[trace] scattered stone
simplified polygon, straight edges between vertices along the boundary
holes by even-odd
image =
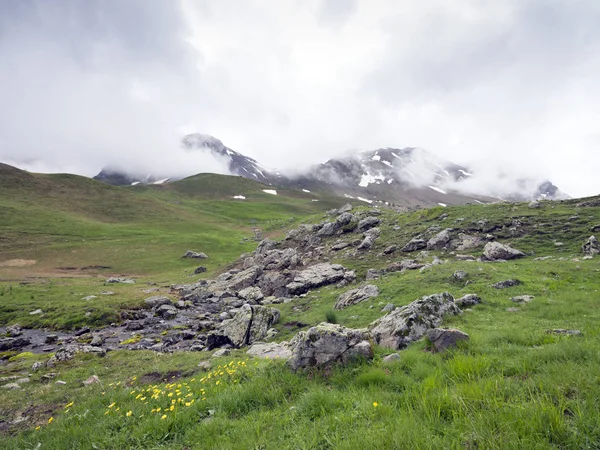
[[[440,352],[452,347],[456,346],[459,341],[469,340],[469,335],[457,329],[445,329],[435,328],[427,331],[427,337],[435,349],[436,352]]]
[[[15,383],[9,383],[4,385],[3,384],[2,388],[8,390],[20,390],[21,388],[21,386],[19,384]]]
[[[414,238],[406,244],[401,250],[403,252],[412,252],[424,249],[427,247],[427,243],[424,239],[418,238]]]
[[[591,256],[595,256],[599,254],[600,254],[600,245],[596,237],[595,236],[591,236],[582,246],[583,253],[586,255]]]
[[[531,302],[535,297],[530,295],[522,295],[520,296],[516,296],[511,298],[511,301],[515,303],[523,304]]]
[[[462,282],[466,281],[468,279],[468,275],[467,272],[463,271],[457,271],[453,273],[453,278],[455,281]]]
[[[62,362],[70,360],[74,358],[76,351],[76,347],[74,346],[68,345],[57,350],[54,356],[49,359],[45,364],[48,367],[52,367],[58,362]]]
[[[426,245],[427,250],[440,250],[447,246],[451,239],[450,234],[450,229],[445,229],[429,240]]]
[[[395,305],[391,303],[389,303],[383,307],[381,311],[381,312],[386,313],[393,311],[395,309]]]
[[[521,280],[515,279],[508,279],[510,280],[501,281],[496,283],[491,286],[495,288],[496,289],[505,289],[511,287],[517,286],[522,284]]]
[[[54,334],[50,334],[45,337],[45,344],[54,344],[58,342],[58,336]]]
[[[400,354],[398,353],[392,353],[392,354],[385,356],[382,360],[383,363],[385,364],[389,364],[400,360],[401,358]]]
[[[463,234],[465,233],[459,233],[457,239],[451,242],[451,245],[458,251],[467,251],[473,249],[482,245],[482,240],[478,236]]]
[[[377,218],[372,216],[369,216],[359,221],[357,228],[358,232],[364,232],[375,227],[380,224],[380,219]]]
[[[30,312],[29,314],[32,315],[39,315],[43,314],[43,311],[41,309],[37,309],[35,310]]]
[[[386,255],[388,255],[394,253],[398,248],[398,246],[396,245],[391,245],[384,249],[383,253]]]
[[[100,294],[110,296],[115,295],[114,292],[110,291],[104,291]]]
[[[100,380],[98,376],[94,375],[92,375],[87,379],[81,382],[84,386],[88,386],[94,384],[100,383]]]
[[[296,274],[292,282],[287,285],[286,287],[291,295],[298,295],[303,294],[312,289],[337,283],[345,278],[345,268],[338,264],[320,263],[306,269]]]
[[[375,269],[368,269],[367,272],[366,277],[366,281],[376,280],[379,279],[381,274],[379,270]]]
[[[31,370],[34,372],[38,370],[43,367],[43,364],[40,362],[36,362],[32,365]]]
[[[74,335],[77,336],[81,336],[85,334],[90,333],[90,328],[86,326],[75,331]]]
[[[19,324],[15,324],[15,325],[7,327],[6,330],[6,335],[9,337],[17,337],[22,335],[22,328]]]
[[[58,380],[54,383],[57,385],[66,385],[67,383],[67,382],[60,380]]]
[[[240,347],[251,344],[266,337],[269,329],[278,322],[280,314],[278,309],[258,305],[252,306],[245,303],[232,319],[224,322],[221,331],[223,336],[236,347]]]
[[[348,203],[344,205],[337,210],[337,214],[343,214],[343,213],[351,211],[353,208],[351,204]]]
[[[290,341],[291,355],[288,364],[291,369],[295,371],[311,367],[326,367],[338,363],[344,364],[361,358],[372,359],[373,355],[371,344],[368,340],[369,336],[366,330],[360,330],[350,329],[339,325],[327,323],[322,323],[305,331],[301,331]]]
[[[379,290],[377,286],[373,285],[365,285],[365,286],[345,292],[345,293],[340,295],[334,307],[336,309],[342,309],[352,305],[356,304],[365,300],[369,298],[375,297],[379,295]]]
[[[102,345],[104,341],[104,339],[101,335],[95,334],[97,335],[94,335],[90,343],[91,347],[92,346],[98,347]]]
[[[460,307],[460,308],[473,306],[481,303],[481,298],[478,296],[474,294],[468,294],[458,299],[455,299],[455,304]]]
[[[209,257],[204,253],[200,252],[196,252],[189,250],[181,257],[185,258],[194,259],[206,259]]]
[[[264,297],[262,290],[258,287],[252,286],[247,288],[240,290],[237,296],[243,299],[249,301],[260,302]]]
[[[484,248],[483,255],[485,259],[489,261],[508,260],[519,258],[526,256],[522,251],[512,248],[506,245],[502,244],[498,242],[488,242]]]
[[[423,297],[401,308],[397,308],[385,316],[377,320],[370,325],[371,333],[377,344],[394,349],[401,349],[424,336],[428,329],[438,327],[442,323],[444,315],[449,314],[456,315],[461,313],[460,309],[455,305],[453,297],[447,293],[443,293]]]
[[[172,303],[170,299],[168,297],[160,296],[153,296],[146,299],[145,300],[145,304],[150,308],[155,308],[159,307],[163,305],[168,305]]]
[[[549,330],[546,332],[553,334],[561,335],[574,336],[582,336],[582,332],[580,330],[560,329],[552,329],[554,330]]]
[[[17,337],[13,338],[0,338],[0,350],[2,352],[25,347],[31,343],[30,339],[25,337]]]
[[[29,379],[31,378],[25,377],[21,378],[18,378],[15,382],[15,383],[20,385],[28,383],[32,380]]]
[[[178,312],[175,306],[171,304],[164,304],[162,305],[155,310],[156,314],[166,320],[171,320],[173,319],[177,316]]]
[[[94,299],[98,297],[94,295],[90,295],[85,297],[81,300],[90,301]]]
[[[127,324],[125,328],[126,331],[135,331],[142,330],[144,327],[143,323],[142,323],[138,321],[132,321],[128,323]]]
[[[350,246],[350,244],[346,242],[339,242],[335,244],[331,247],[332,252],[333,251],[339,251],[344,249]]]
[[[539,201],[531,201],[533,202],[529,203],[528,207],[532,209],[537,209],[541,208],[542,205],[541,204]]]
[[[514,307],[510,307],[505,310],[508,312],[518,312],[521,310],[518,308]]]
[[[194,274],[198,274],[205,273],[207,270],[207,268],[203,266],[199,266],[194,270]]]
[[[371,249],[374,244],[376,240],[380,235],[380,229],[375,227],[370,229],[364,233],[364,238],[357,248],[359,250],[366,250]]]
[[[212,366],[211,362],[209,361],[201,361],[198,363],[198,367],[206,371],[207,371],[211,370]]]
[[[285,360],[289,359],[292,355],[288,342],[284,342],[280,343],[256,343],[251,346],[247,352],[248,355],[259,358],[270,359],[280,359]]]
[[[231,350],[224,348],[218,350],[213,353],[212,357],[221,357],[230,355],[231,351]]]
[[[409,270],[417,270],[426,266],[419,263],[415,260],[403,260],[403,261],[391,263],[387,268],[387,272],[395,272]]]
[[[111,277],[106,280],[106,283],[110,283],[111,284],[115,283],[128,284],[135,284],[135,280],[131,279],[121,278]]]

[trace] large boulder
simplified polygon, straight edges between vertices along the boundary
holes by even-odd
[[[600,254],[600,245],[596,237],[595,236],[591,236],[582,246],[583,253],[586,255],[593,256]]]
[[[420,238],[414,238],[406,244],[401,250],[403,252],[412,252],[424,249],[427,247],[427,243],[424,239]]]
[[[269,329],[279,320],[280,314],[277,309],[257,305],[253,306],[245,304],[238,311],[232,319],[224,322],[220,331],[234,346],[239,347],[251,344],[266,337]]]
[[[522,251],[512,248],[506,245],[502,244],[498,242],[488,242],[484,248],[483,255],[485,259],[490,261],[505,260],[509,260],[519,258],[526,256]]]
[[[247,288],[243,289],[238,293],[238,297],[245,300],[250,301],[258,302],[264,298],[264,294],[260,288],[255,286],[252,286]]]
[[[159,307],[163,305],[171,304],[171,300],[167,297],[161,296],[153,296],[146,299],[145,300],[145,304],[150,308],[155,308]]]
[[[290,341],[291,357],[288,361],[289,366],[293,371],[313,367],[321,368],[338,363],[344,364],[361,358],[372,359],[373,351],[369,340],[369,333],[365,330],[350,329],[339,325],[326,323],[322,323],[305,331],[301,331]]]
[[[349,306],[356,304],[365,300],[369,298],[375,297],[379,294],[379,290],[377,286],[368,284],[359,288],[348,291],[340,295],[334,307],[336,309],[342,309]]]
[[[261,267],[253,266],[232,275],[227,279],[223,279],[209,286],[207,290],[212,293],[221,292],[228,292],[235,293],[254,285],[263,272]]]
[[[359,232],[364,232],[375,227],[380,224],[381,220],[377,218],[372,216],[368,216],[358,222],[357,228]]]
[[[287,285],[286,287],[291,295],[299,295],[308,292],[309,290],[336,283],[344,279],[346,274],[344,267],[338,264],[321,263],[310,267],[302,271],[297,273],[292,282]]]
[[[462,313],[449,293],[442,293],[423,297],[405,306],[396,309],[371,324],[370,328],[372,336],[379,345],[395,349],[401,349],[413,342],[423,337],[427,330],[440,326],[446,314],[456,315]]]
[[[447,246],[451,240],[450,231],[449,229],[445,229],[437,234],[428,241],[426,246],[427,250],[440,250]]]

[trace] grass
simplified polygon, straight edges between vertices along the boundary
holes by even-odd
[[[500,263],[457,262],[448,254],[429,252],[426,261],[437,255],[449,261],[421,272],[390,273],[372,282],[379,287],[380,295],[339,311],[331,309],[345,288],[328,287],[276,306],[281,312],[277,340],[288,340],[299,330],[324,321],[360,328],[381,316],[385,304],[404,305],[423,295],[447,291],[456,297],[476,292],[484,302],[444,321],[445,326],[456,327],[469,334],[470,340],[445,353],[430,353],[424,340],[400,352],[400,361],[382,362],[390,349],[375,348],[375,360],[327,370],[292,373],[281,361],[249,360],[243,350],[234,350],[230,356],[210,360],[213,368],[206,372],[197,365],[211,356],[206,353],[109,352],[104,358],[82,354],[51,369],[40,369],[20,391],[0,391],[0,449],[49,448],[181,448],[200,449],[259,448],[354,449],[358,448],[565,449],[600,448],[600,296],[599,259],[580,260],[582,243],[600,221],[600,208],[576,207],[576,201],[544,204],[536,211],[521,204],[473,205],[451,208],[436,208],[399,215],[383,211],[384,225],[373,252],[354,259],[340,253],[333,260],[354,269],[362,280],[369,268],[381,269],[407,255],[382,256],[381,251],[390,244],[402,245],[417,234],[434,235],[431,226],[458,227],[483,234],[492,229],[500,241],[509,242],[530,255],[522,260]],[[147,247],[129,270],[127,257],[115,257],[117,271],[97,269],[93,276],[83,274],[73,278],[43,277],[29,280],[30,285],[8,280],[0,285],[0,319],[5,323],[62,328],[98,324],[115,319],[101,314],[141,305],[150,281],[162,290],[172,282],[186,280],[193,263],[178,258],[188,247],[209,253],[210,277],[255,243],[239,244],[240,236],[249,236],[254,225],[277,237],[301,221],[320,220],[322,212],[309,208],[316,203],[295,196],[263,197],[258,185],[254,204],[245,211],[208,190],[196,197],[193,185],[204,176],[167,189],[140,188],[129,193],[146,201],[172,205],[186,218],[176,234],[150,245],[145,239],[168,229],[166,219],[124,219],[107,226],[104,221],[69,217],[60,237],[43,233],[37,202],[21,207],[33,214],[30,227],[14,226],[9,230],[25,248],[10,250],[23,259],[36,252],[51,265],[92,265],[90,256],[108,254],[122,242]],[[50,355],[21,354],[2,367],[2,376],[25,376],[34,362],[46,360]],[[221,247],[207,239],[207,247],[190,245],[192,237],[212,235],[199,226],[209,223],[221,226],[214,239],[222,239]],[[136,285],[103,285],[109,273],[136,276]],[[501,291],[492,287],[492,283],[517,277],[521,284]],[[548,333],[557,328],[581,330],[582,336],[565,336]],[[510,298],[526,294],[536,296],[531,303],[516,306]],[[451,275],[459,269],[469,273],[468,283],[455,281]],[[224,182],[227,194],[250,193]],[[85,386],[80,382],[96,374],[102,383]],[[44,310],[43,316],[29,316],[28,311],[39,307]],[[10,273],[17,280],[24,279],[25,268]],[[203,209],[207,211],[196,227],[193,217]],[[98,239],[98,229],[106,226],[107,240]],[[26,241],[47,242],[37,251]],[[30,419],[9,426],[22,413]],[[90,294],[99,296],[92,303],[81,299]],[[58,374],[48,383],[42,377],[51,372]],[[552,256],[551,260],[535,261],[533,256]],[[73,259],[57,261],[76,249]],[[102,290],[114,291],[114,296],[102,296]],[[54,379],[66,381],[67,385],[55,385]]]

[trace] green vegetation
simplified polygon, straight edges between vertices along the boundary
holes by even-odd
[[[299,331],[326,320],[359,329],[382,315],[384,305],[403,306],[423,295],[447,291],[456,297],[475,292],[484,301],[443,323],[469,333],[470,340],[445,353],[430,353],[424,340],[400,352],[400,359],[388,364],[382,359],[392,351],[378,347],[373,362],[293,374],[281,361],[249,360],[243,349],[216,360],[205,352],[162,354],[144,351],[113,351],[102,358],[89,354],[77,354],[74,360],[37,371],[21,391],[0,390],[0,449],[43,448],[113,449],[132,448],[276,448],[353,449],[360,448],[565,449],[600,448],[600,259],[581,260],[581,244],[600,223],[600,207],[576,207],[576,201],[556,203],[544,202],[540,210],[521,204],[472,205],[431,209],[402,214],[382,212],[382,233],[371,252],[359,259],[331,258],[355,270],[360,281],[370,267],[380,269],[408,255],[381,256],[388,244],[401,245],[433,226],[477,229],[528,253],[528,258],[502,263],[463,262],[432,251],[449,262],[423,270],[389,273],[372,282],[379,287],[380,295],[339,311],[331,310],[343,288],[328,287],[276,306],[281,312],[276,340],[288,340]],[[23,196],[0,196],[0,210],[20,208],[22,217],[2,220],[2,259],[36,259],[39,263],[25,267],[0,267],[0,292],[0,323],[65,328],[116,321],[119,309],[140,307],[150,281],[162,286],[187,280],[198,262],[180,259],[187,248],[207,252],[210,277],[256,244],[240,239],[252,236],[254,226],[276,237],[299,223],[321,220],[323,210],[341,204],[329,198],[316,203],[295,192],[275,197],[262,193],[261,185],[232,185],[237,179],[197,176],[166,187],[111,188],[86,180],[87,186],[102,192],[70,203],[36,199],[27,182],[17,189]],[[34,362],[47,360],[49,355],[27,355],[15,358],[0,368],[3,376],[25,376]],[[136,205],[105,217],[92,211],[111,201],[104,192]],[[108,275],[136,276],[136,285],[104,285]],[[57,266],[78,266],[76,278],[57,277]],[[71,183],[71,178],[31,175],[40,183]],[[512,278],[520,279],[520,285],[499,291],[491,284]],[[524,294],[536,296],[532,302],[518,306],[509,299]],[[581,336],[554,335],[553,329],[580,329]],[[469,273],[468,282],[457,282],[451,275],[459,269]],[[82,265],[110,265],[109,269],[81,271]],[[80,382],[96,374],[101,382],[86,387]],[[228,200],[231,195],[249,195],[245,204]],[[2,428],[25,413],[30,420]],[[197,366],[200,361],[213,363],[208,372]],[[209,187],[222,182],[220,198]],[[44,225],[50,215],[63,221]],[[39,308],[45,313],[30,317],[29,311]],[[11,177],[0,177],[4,190]],[[98,295],[92,302],[82,299],[88,295]],[[553,258],[535,261],[536,255]],[[57,373],[49,382],[43,376]],[[464,253],[480,255],[481,249]]]

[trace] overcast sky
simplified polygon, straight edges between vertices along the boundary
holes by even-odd
[[[295,168],[302,164],[322,162],[350,149],[417,146],[457,163],[490,166],[551,179],[565,192],[577,196],[600,194],[600,0],[589,0],[135,0],[0,0],[0,161],[39,171],[66,171],[94,176],[103,166],[137,164],[150,168],[197,168],[194,172],[223,170],[219,163],[188,155],[178,146],[182,134],[194,131],[215,135],[230,147],[271,167]]]

